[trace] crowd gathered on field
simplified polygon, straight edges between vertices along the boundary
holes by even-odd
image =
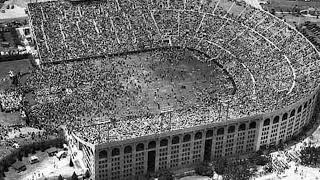
[[[7,92],[0,92],[0,106],[1,104],[0,108],[2,111],[9,112],[17,110],[20,108],[21,108],[22,94],[20,94],[16,91],[9,91]]]
[[[40,68],[33,71],[24,87],[32,91],[35,103],[29,105],[28,118],[38,126],[54,128],[65,123],[80,136],[92,143],[110,140],[119,140],[176,129],[183,128],[273,111],[291,104],[304,97],[309,96],[317,84],[318,79],[319,55],[312,45],[298,32],[282,21],[267,13],[236,0],[221,0],[202,4],[198,1],[146,1],[108,0],[108,1],[84,3],[73,3],[61,1],[55,2],[32,3],[27,6],[33,32],[36,38],[36,45],[41,64]],[[141,56],[132,54],[127,52],[140,52]],[[195,59],[202,63],[194,63]],[[108,133],[98,133],[103,131]]]

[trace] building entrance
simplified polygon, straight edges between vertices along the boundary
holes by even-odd
[[[156,153],[154,149],[153,151],[149,151],[148,154],[148,162],[147,171],[150,172],[155,172],[155,161]]]

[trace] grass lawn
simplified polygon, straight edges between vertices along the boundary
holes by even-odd
[[[270,2],[270,4],[266,5],[268,8],[272,9],[272,8],[276,10],[276,11],[280,11],[282,9],[284,11],[291,11],[291,9],[297,5],[300,10],[310,8],[308,7],[320,8],[320,1],[310,1],[308,2],[300,0],[299,1],[289,0],[269,0]]]
[[[11,81],[12,80],[8,79],[8,73],[10,70],[14,72],[15,73],[21,72],[22,73],[28,71],[31,66],[32,66],[29,60],[27,59],[25,60],[21,60],[4,62],[0,62],[0,91],[11,85]],[[19,112],[6,113],[0,111],[0,124],[4,125],[17,124],[23,123],[21,120],[19,113]]]
[[[180,179],[181,180],[210,180],[210,178],[209,177],[199,176],[188,176]]]
[[[286,22],[294,26],[296,25],[300,25],[299,26],[303,24],[308,21],[320,25],[320,17],[319,19],[310,17],[306,17],[300,16],[298,17],[291,14],[281,14],[277,13],[276,17],[280,17],[286,20]]]
[[[27,59],[23,60],[11,61],[4,62],[0,62],[0,79],[1,79],[5,78],[10,70],[14,72],[15,73],[19,72],[19,71],[23,73],[24,72],[28,71],[29,67],[31,67],[32,66],[29,60]],[[1,89],[1,84],[0,87]]]
[[[24,122],[20,117],[20,113],[18,112],[7,113],[3,112],[0,111],[0,123],[1,125],[5,125],[9,126],[7,125],[20,124],[25,124],[25,120]]]

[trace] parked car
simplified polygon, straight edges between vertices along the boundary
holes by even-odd
[[[61,151],[57,153],[56,156],[59,160],[62,158],[66,158],[67,156],[67,152],[65,151]]]
[[[33,164],[39,162],[39,158],[36,156],[31,156],[29,160],[30,164]]]

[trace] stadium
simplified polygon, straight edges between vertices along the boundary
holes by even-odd
[[[246,154],[273,145],[285,142],[302,131],[304,126],[308,124],[313,114],[319,89],[319,53],[307,39],[292,27],[269,13],[253,7],[240,0],[155,0],[109,0],[107,1],[77,2],[66,1],[33,3],[28,5],[29,20],[38,52],[35,56],[40,59],[39,68],[34,70],[26,81],[26,88],[32,92],[31,96],[34,101],[28,103],[27,113],[32,122],[51,128],[65,127],[70,147],[82,152],[82,160],[95,179],[131,179],[140,175],[165,169],[176,169],[192,167],[203,161],[221,157]]]

